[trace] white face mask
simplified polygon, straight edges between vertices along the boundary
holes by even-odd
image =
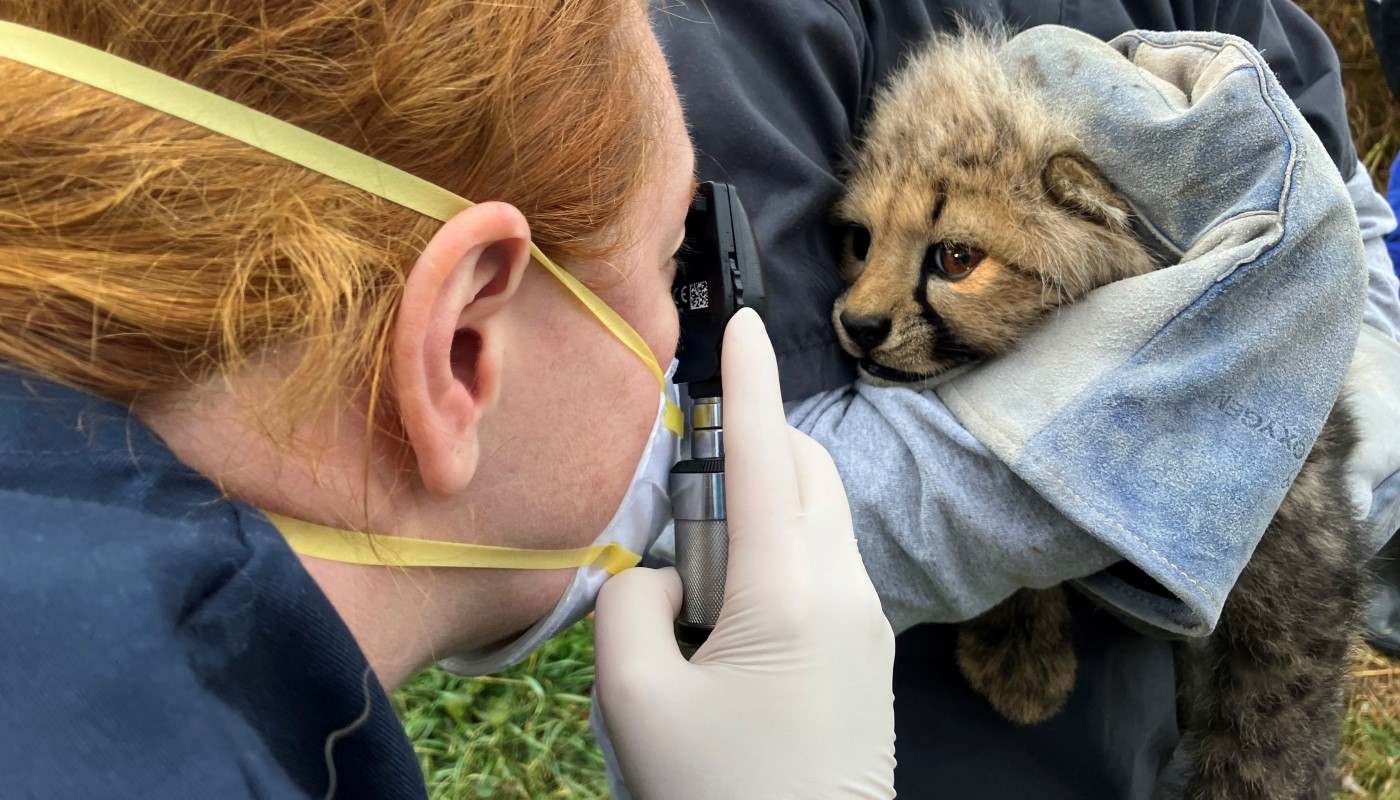
[[[667,373],[666,389],[649,440],[627,491],[615,515],[593,544],[594,548],[616,547],[618,556],[630,566],[634,566],[659,537],[671,517],[669,490],[669,472],[679,459],[680,437],[666,425],[668,408],[677,409],[677,389],[670,380],[678,366],[674,359]],[[439,661],[444,669],[462,675],[479,675],[498,671],[521,661],[543,643],[585,616],[592,610],[603,583],[619,570],[610,570],[607,563],[591,562],[580,566],[552,612],[509,643]]]
[[[681,420],[676,387],[670,380],[679,365],[674,359],[666,375],[657,415],[637,469],[614,517],[589,547],[560,550],[540,550],[478,545],[357,533],[318,525],[264,512],[298,554],[347,563],[389,565],[407,567],[453,567],[535,569],[578,568],[552,612],[509,642],[444,659],[439,665],[462,676],[497,672],[523,660],[545,641],[590,613],[604,582],[614,574],[638,564],[643,554],[654,544],[670,519],[669,472],[679,459]]]
[[[618,511],[593,546],[562,550],[531,550],[416,539],[344,531],[275,515],[267,514],[298,554],[349,563],[403,567],[462,567],[520,569],[578,569],[554,611],[511,643],[447,661],[449,669],[485,674],[518,661],[555,632],[588,613],[605,578],[637,564],[669,518],[668,472],[677,460],[683,420],[670,379],[676,367],[664,374],[647,344],[631,326],[574,277],[557,266],[532,244],[531,252],[620,342],[634,352],[655,377],[661,392],[661,406],[639,466]],[[0,20],[0,45],[5,57],[119,95],[262,150],[445,223],[473,203],[438,186],[354,150],[204,90],[97,49],[40,31]]]

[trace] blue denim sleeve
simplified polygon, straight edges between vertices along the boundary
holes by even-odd
[[[924,622],[959,622],[978,616],[1023,586],[1043,588],[1098,572],[1123,558],[1118,552],[1081,530],[964,428],[934,392],[855,384],[788,404],[788,421],[828,449],[846,486],[862,557],[896,633]]]

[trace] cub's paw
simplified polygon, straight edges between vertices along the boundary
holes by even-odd
[[[1075,684],[1077,665],[1069,630],[1069,614],[1063,589],[1057,587],[1042,591],[1023,589],[987,613],[962,625],[958,635],[957,660],[962,673],[974,690],[986,697],[995,709],[1010,721],[1024,725],[1038,724],[1055,715],[1064,705]]]

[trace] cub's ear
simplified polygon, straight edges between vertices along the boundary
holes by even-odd
[[[1120,196],[1096,166],[1084,156],[1076,154],[1061,154],[1052,157],[1043,171],[1042,181],[1049,197],[1059,205],[1077,216],[1116,230],[1127,231],[1129,226],[1130,208],[1126,200]]]

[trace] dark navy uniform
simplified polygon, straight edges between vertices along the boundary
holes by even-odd
[[[333,783],[336,798],[426,798],[424,783],[413,750],[385,695],[348,628],[271,524],[250,506],[229,500],[209,481],[180,462],[156,436],[122,408],[69,389],[0,371],[0,799],[325,798]]]

